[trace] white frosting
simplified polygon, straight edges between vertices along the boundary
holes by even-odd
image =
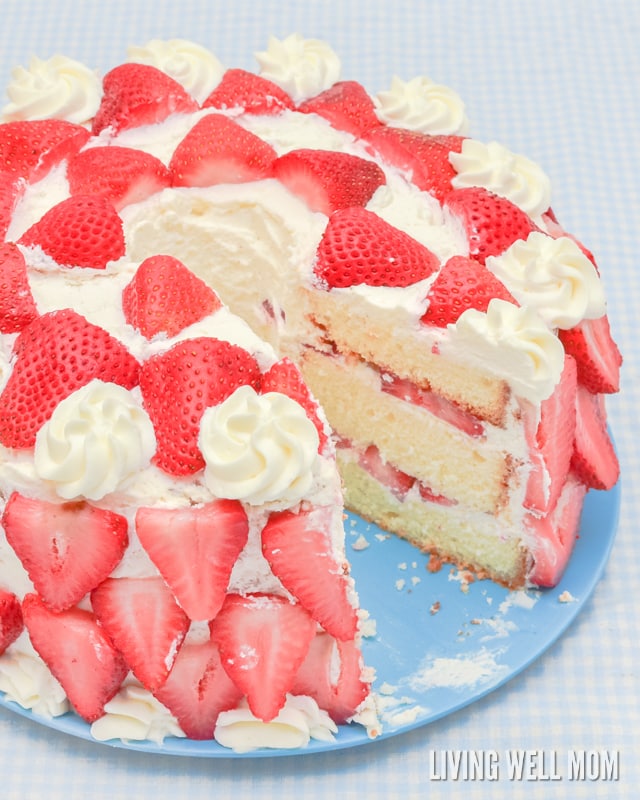
[[[127,52],[130,61],[156,67],[167,74],[179,83],[200,103],[204,101],[219,82],[224,72],[224,67],[214,54],[205,48],[193,42],[182,39],[159,40],[154,38],[142,46],[130,46]]]
[[[433,135],[446,134],[465,135],[468,130],[468,123],[463,102],[459,95],[449,87],[441,85],[424,76],[419,76],[405,82],[398,77],[394,76],[389,90],[379,92],[374,99],[377,116],[386,124]]]
[[[19,65],[13,69],[11,81],[6,89],[11,102],[3,108],[4,121],[13,120],[29,120],[55,117],[79,124],[86,123],[93,117],[99,106],[102,92],[101,81],[97,74],[81,63],[62,55],[55,55],[46,61],[32,56],[28,68]]]
[[[50,418],[37,433],[34,460],[36,474],[44,480],[52,481],[59,496],[68,500],[82,498],[93,500],[101,499],[149,465],[156,448],[156,441],[152,423],[143,408],[135,403],[132,393],[116,384],[94,379],[59,403]]]
[[[537,217],[549,209],[551,194],[551,187],[549,178],[536,163],[521,155],[515,154],[497,142],[484,143],[470,138],[463,140],[461,152],[451,152],[448,158],[458,174],[451,181],[455,188],[479,186],[508,199],[532,217]]]
[[[270,36],[267,50],[255,54],[260,67],[260,74],[285,90],[293,99],[297,103],[316,95],[332,86],[340,79],[341,66],[339,58],[326,42],[315,39],[305,39],[299,34],[293,34],[282,40]]]
[[[293,749],[305,747],[312,738],[325,741],[333,741],[337,727],[326,712],[320,709],[311,697],[287,695],[286,704],[271,722],[263,722],[252,714],[244,700],[233,710],[223,712],[219,715],[214,734],[219,744],[240,753],[245,753],[260,748]]]
[[[564,365],[564,349],[559,340],[534,310],[494,298],[490,302],[486,313],[470,308],[462,314],[455,323],[448,326],[449,338],[443,341],[441,347],[442,352],[476,365],[480,364],[498,376],[506,380],[516,395],[538,403],[549,396],[558,382]]]
[[[52,675],[44,663],[35,653],[23,652],[18,647],[20,639],[0,658],[0,692],[5,693],[5,699],[12,701],[39,716],[50,718],[59,716],[69,711],[69,704],[64,691],[58,682]],[[26,648],[32,650],[28,643]],[[26,632],[21,635],[27,637]]]
[[[606,310],[604,291],[598,274],[593,264],[576,243],[569,237],[552,238],[541,232],[534,231],[524,240],[518,240],[499,256],[488,257],[486,265],[506,286],[518,303],[535,308],[550,328],[569,329],[585,318],[592,319],[602,317]]]
[[[149,740],[161,745],[166,736],[186,737],[174,716],[146,689],[134,682],[123,686],[115,696],[105,706],[105,714],[91,725],[91,735],[99,741],[107,741],[113,739],[132,740]]]
[[[251,386],[241,386],[226,400],[205,410],[201,422],[198,443],[206,463],[205,482],[213,494],[219,497],[243,500],[251,504],[261,504],[272,501],[283,501],[292,506],[308,493],[313,481],[313,466],[317,456],[319,437],[315,426],[298,403],[282,393],[272,391],[259,396]]]

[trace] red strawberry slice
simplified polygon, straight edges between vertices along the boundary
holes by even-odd
[[[32,295],[27,276],[27,269],[23,254],[15,244],[8,242],[0,243],[0,333],[17,333],[39,315]]]
[[[314,113],[326,119],[335,128],[352,134],[357,137],[362,136],[366,130],[383,126],[376,114],[373,101],[362,85],[355,81],[340,81],[321,93],[301,103],[298,107],[298,111],[302,113]]]
[[[578,386],[576,407],[577,417],[574,448],[571,460],[571,466],[579,478],[589,489],[610,490],[618,480],[620,469],[614,447],[607,430],[606,421],[605,399],[603,395],[594,395],[582,386]]]
[[[213,641],[197,644],[186,644],[180,649],[168,678],[162,686],[154,692],[155,697],[166,706],[177,719],[184,733],[191,739],[199,740],[212,739],[218,715],[222,712],[236,707],[243,694],[230,679],[222,665],[218,647]]]
[[[521,239],[525,240],[537,227],[527,214],[508,200],[480,187],[470,187],[452,190],[444,200],[445,207],[460,219],[465,229],[469,245],[469,256],[484,263],[487,257],[501,254],[516,241]]]
[[[285,587],[307,610],[318,623],[333,636],[341,640],[347,640],[354,637],[357,627],[357,615],[348,598],[347,567],[339,562],[332,553],[330,524],[333,515],[323,513],[321,508],[296,513],[292,511],[275,512],[270,515],[262,532],[262,551],[273,571]]]
[[[292,689],[292,694],[309,696],[315,699],[320,708],[324,709],[337,724],[344,724],[352,718],[361,704],[369,694],[369,685],[362,678],[362,659],[360,651],[354,641],[340,642],[324,632],[320,632],[313,639],[307,656],[296,676]],[[336,662],[339,666],[336,678]]]
[[[9,172],[0,171],[0,238],[5,238],[13,217],[14,212],[27,187],[27,183],[24,179]]]
[[[336,211],[330,218],[317,251],[316,276],[331,288],[342,288],[364,283],[373,286],[405,287],[429,277],[439,266],[438,258],[429,250],[406,233],[391,225],[374,213],[363,208],[356,207]]]
[[[540,519],[530,514],[525,522],[535,535],[536,539],[533,549],[534,564],[529,577],[533,584],[543,587],[551,587],[557,585],[567,564],[577,538],[586,489],[587,488],[571,475],[553,511]]]
[[[30,247],[39,247],[59,264],[65,266],[105,269],[109,262],[119,259],[126,252],[122,222],[112,204],[104,196],[76,195],[63,200],[48,211],[22,235],[18,243]]]
[[[530,475],[524,505],[528,508],[542,513],[553,509],[565,484],[570,465],[576,428],[576,409],[577,369],[573,358],[566,356],[563,371],[559,382],[551,395],[541,403],[540,418],[535,434],[530,444],[530,453],[534,467]]]
[[[70,195],[99,195],[110,201],[117,211],[132,203],[139,202],[170,185],[169,171],[161,161],[149,153],[131,148],[115,146],[95,147],[84,150],[71,159],[67,167]]]
[[[91,593],[91,603],[97,619],[139,681],[148,689],[153,692],[163,685],[167,678],[189,627],[189,619],[180,607],[161,577],[141,578],[108,578]]]
[[[220,499],[201,506],[175,509],[161,508],[139,508],[136,514],[136,530],[141,543],[187,615],[193,620],[210,620],[218,613],[224,600],[233,567],[248,538],[249,527],[246,513],[239,501]]]
[[[80,125],[62,120],[47,119],[43,120],[11,121],[0,125],[0,170],[25,179],[31,183],[38,181],[46,175],[53,167],[64,159],[75,155],[84,145],[90,137],[89,131]]]
[[[126,518],[114,512],[83,502],[58,504],[24,496],[13,491],[1,517],[7,540],[18,556],[44,603],[53,611],[61,611],[75,605],[89,592],[104,580],[121,560],[128,543]]]
[[[58,613],[49,610],[35,594],[25,596],[22,608],[25,622],[32,644],[61,685],[78,714],[89,723],[104,715],[104,705],[115,696],[128,671],[124,660],[102,628],[89,611],[74,608]]]
[[[170,161],[169,168],[174,186],[208,186],[224,183],[238,183],[263,179],[270,176],[273,161],[276,157],[276,151],[258,136],[243,128],[239,124],[228,118],[219,114],[211,114],[199,120],[177,147]]]
[[[316,624],[304,608],[283,597],[265,594],[229,594],[220,612],[210,624],[212,638],[219,648],[224,668],[237,687],[246,695],[250,710],[258,718],[266,722],[275,718],[283,706],[316,631]]]
[[[308,149],[299,149],[287,153],[276,160],[273,165],[273,175],[292,192],[304,200],[312,211],[320,211],[328,216],[337,209],[366,205],[377,188],[386,182],[385,175],[378,165],[371,161],[345,153]]]
[[[103,77],[103,95],[100,106],[93,120],[92,131],[95,136],[108,126],[115,132],[143,125],[159,123],[174,113],[191,113],[198,110],[198,104],[177,81],[154,66],[135,63],[124,63],[114,68]]]
[[[367,133],[365,137],[370,147],[386,161],[411,176],[411,180],[420,190],[429,192],[441,201],[453,190],[451,182],[457,173],[449,161],[449,153],[460,151],[465,137],[450,135],[431,135],[399,128],[382,126]]]
[[[492,298],[499,298],[518,305],[501,281],[496,277],[480,261],[462,256],[453,256],[445,263],[431,286],[427,295],[429,304],[421,319],[424,324],[442,327],[455,323],[462,313],[469,309],[475,309],[485,313]]]
[[[95,378],[116,383],[129,390],[138,383],[139,364],[121,342],[71,309],[64,309],[47,313],[35,319],[20,332],[14,345],[13,356],[15,360],[14,369],[0,396],[0,443],[7,447],[28,449],[34,445],[37,432],[50,417],[59,402]]]
[[[296,365],[288,359],[284,358],[272,365],[262,377],[261,388],[261,393],[278,392],[285,394],[300,404],[316,427],[319,437],[319,452],[323,451],[328,442],[328,437],[325,427],[318,414],[319,407],[306,385],[300,372]]]
[[[256,359],[241,347],[213,338],[201,337],[180,342],[164,353],[151,357],[141,366],[140,383],[144,404],[153,424],[158,444],[154,462],[163,470],[173,475],[191,475],[204,467],[204,461],[197,444],[200,420],[205,409],[221,402],[231,395],[239,386],[247,384],[257,390],[260,383],[260,370]]]
[[[358,464],[377,481],[389,489],[397,499],[402,500],[415,483],[416,478],[400,470],[384,459],[375,445],[370,445],[359,455]]]
[[[221,303],[214,291],[177,259],[168,255],[157,255],[148,258],[141,263],[132,280],[125,288],[122,295],[122,302],[125,319],[149,340],[161,332],[171,338],[188,326],[197,322],[221,307]]]
[[[24,625],[20,601],[15,594],[0,588],[0,655],[19,637],[22,632]]]
[[[242,108],[246,113],[259,114],[277,114],[286,109],[294,109],[294,104],[290,96],[280,87],[271,81],[263,77],[241,69],[234,68],[226,70],[220,82],[202,104],[202,108],[210,108],[225,109]]]
[[[566,352],[575,357],[578,367],[578,378],[580,383],[593,393],[616,393],[620,387],[620,368],[622,364],[622,357],[618,348],[611,335],[609,322],[606,315],[594,320],[584,319],[572,329],[559,331],[559,337],[563,344]]]

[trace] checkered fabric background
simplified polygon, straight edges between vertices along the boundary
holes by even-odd
[[[181,0],[2,0],[0,23],[0,85],[6,86],[12,66],[61,52],[103,72],[125,59],[128,44],[142,44],[152,38],[187,38],[209,47],[225,65],[255,69],[254,52],[265,47],[269,33],[281,38],[292,32],[328,40],[341,57],[344,77],[359,79],[372,93],[387,88],[394,73],[405,79],[424,74],[455,88],[465,99],[475,138],[494,139],[540,163],[553,180],[555,212],[566,228],[584,240],[596,254],[608,295],[612,327],[625,356],[623,391],[608,404],[622,465],[623,501],[616,543],[602,581],[568,632],[526,671],[477,703],[426,727],[370,745],[337,753],[279,758],[208,760],[145,755],[78,740],[0,709],[0,794],[4,800],[85,800],[89,798],[191,798],[396,798],[448,797],[485,798],[630,798],[638,794],[640,731],[637,565],[640,561],[640,498],[634,484],[640,482],[639,347],[640,289],[637,236],[640,225],[640,5],[633,0],[447,0]],[[572,748],[619,751],[620,776],[616,784],[593,782],[429,782],[427,767],[428,749],[471,750],[539,749],[563,753]]]

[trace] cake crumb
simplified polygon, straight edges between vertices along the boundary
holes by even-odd
[[[558,601],[561,603],[569,603],[576,602],[577,598],[572,595],[568,590],[564,590],[558,597]]]
[[[398,569],[402,570],[406,570],[407,569],[407,565],[406,562],[403,562],[398,564]]]
[[[429,560],[427,564],[427,570],[431,573],[435,573],[440,571],[443,563],[441,557],[438,555],[433,553],[429,555]]]
[[[404,589],[405,585],[405,581],[404,579],[400,579],[395,582],[395,586],[398,591],[402,591]]]
[[[421,578],[417,576],[412,576],[411,581],[412,585],[415,586],[419,583],[421,582]]]
[[[430,613],[432,616],[436,614],[440,611],[441,607],[441,603],[440,601],[436,601],[431,605],[430,609]]]
[[[370,546],[369,542],[363,534],[360,534],[358,538],[352,543],[352,549],[356,551],[360,551],[366,549]]]

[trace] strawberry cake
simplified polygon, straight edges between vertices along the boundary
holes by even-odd
[[[98,738],[213,738],[231,748],[302,746],[311,737],[331,737],[337,724],[355,720],[376,733],[370,679],[359,652],[363,620],[344,551],[342,490],[347,507],[429,553],[431,569],[446,561],[513,588],[556,585],[570,556],[587,490],[612,488],[620,471],[606,425],[605,396],[618,390],[621,358],[610,331],[598,265],[584,245],[564,230],[552,210],[549,179],[538,165],[500,144],[473,139],[462,102],[455,92],[422,76],[371,95],[356,81],[341,79],[339,58],[326,43],[296,36],[269,40],[256,73],[222,66],[209,50],[184,40],[150,41],[103,77],[63,55],[15,71],[0,131],[0,262],[0,492],[4,533],[0,547],[0,689],[37,713],[59,714],[72,705]]]

